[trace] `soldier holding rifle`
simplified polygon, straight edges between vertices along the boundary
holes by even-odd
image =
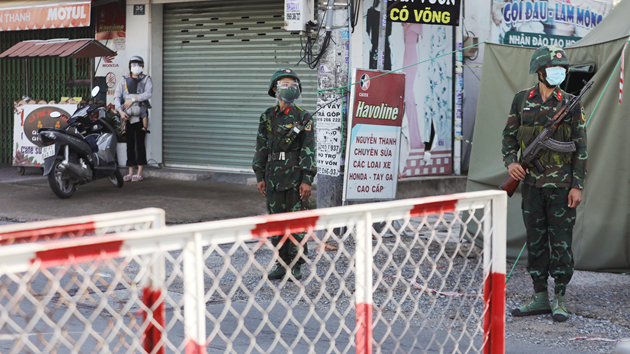
[[[535,292],[533,301],[511,311],[513,316],[524,316],[551,313],[554,321],[564,322],[569,318],[565,302],[566,288],[573,274],[574,264],[571,246],[572,240],[572,229],[576,219],[576,208],[582,200],[582,192],[586,173],[587,151],[586,124],[582,105],[571,95],[560,89],[559,85],[564,81],[570,63],[564,51],[555,46],[543,46],[534,51],[530,64],[530,73],[538,76],[538,84],[532,88],[517,93],[514,97],[507,123],[503,132],[502,149],[503,160],[514,183],[511,191],[502,184],[501,188],[508,190],[510,196],[519,181],[523,181],[522,196],[523,217],[526,228],[528,253],[527,268],[532,278]],[[527,148],[536,144],[541,147],[532,163],[523,163],[524,154],[528,152]],[[548,297],[547,280],[550,275],[555,281],[555,294],[551,306]],[[552,120],[565,112],[564,119],[557,119],[552,130],[548,129]],[[541,133],[547,134],[550,138],[541,143]],[[589,83],[580,96],[589,88]]]

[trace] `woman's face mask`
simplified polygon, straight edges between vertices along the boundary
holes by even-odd
[[[549,67],[545,69],[546,73],[546,79],[549,84],[553,86],[555,86],[559,85],[565,80],[566,74],[566,69],[562,67]]]
[[[276,89],[277,97],[287,103],[291,103],[300,96],[299,85],[297,82],[289,82],[286,81],[282,82],[278,82]]]
[[[131,65],[131,71],[134,75],[138,75],[143,72],[143,68],[137,64],[133,63]]]

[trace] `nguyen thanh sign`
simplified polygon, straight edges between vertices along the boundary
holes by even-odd
[[[0,8],[0,31],[11,31],[41,29],[49,29],[71,27],[86,27],[90,25],[90,15],[91,1],[77,1],[73,2],[36,5],[25,7],[6,7]]]
[[[404,99],[405,77],[403,73],[387,73],[371,70],[356,70],[352,82],[360,82],[353,86],[351,94],[350,127],[349,131],[345,177],[344,200],[386,200],[395,198],[398,173],[401,128],[404,111]]]
[[[393,22],[412,23],[417,23],[434,25],[459,26],[459,19],[461,0],[405,0],[395,1],[389,0],[388,7],[388,20]]]

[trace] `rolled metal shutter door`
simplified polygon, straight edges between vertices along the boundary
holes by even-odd
[[[269,81],[274,71],[288,66],[297,72],[303,85],[303,96],[301,106],[312,113],[316,105],[317,71],[309,69],[305,63],[295,66],[300,58],[301,47],[299,34],[284,31],[283,1],[257,0],[238,1],[238,7],[231,1],[211,1],[200,3],[168,4],[164,9],[164,32],[163,143],[164,163],[170,166],[209,168],[221,170],[251,170],[260,114],[267,108],[275,104],[275,99],[267,95]]]

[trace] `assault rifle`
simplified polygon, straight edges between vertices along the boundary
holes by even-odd
[[[551,139],[551,138],[559,126],[578,104],[585,93],[590,89],[594,82],[592,81],[587,83],[584,81],[585,85],[579,95],[575,96],[566,102],[554,116],[554,117],[545,124],[543,129],[531,144],[527,147],[523,153],[523,159],[520,165],[525,171],[532,162],[540,173],[544,172],[545,169],[540,162],[539,158],[542,151],[549,149],[559,152],[566,153],[577,151],[574,142],[561,142]],[[501,184],[499,188],[506,191],[510,198],[518,186],[520,181],[509,176]]]

